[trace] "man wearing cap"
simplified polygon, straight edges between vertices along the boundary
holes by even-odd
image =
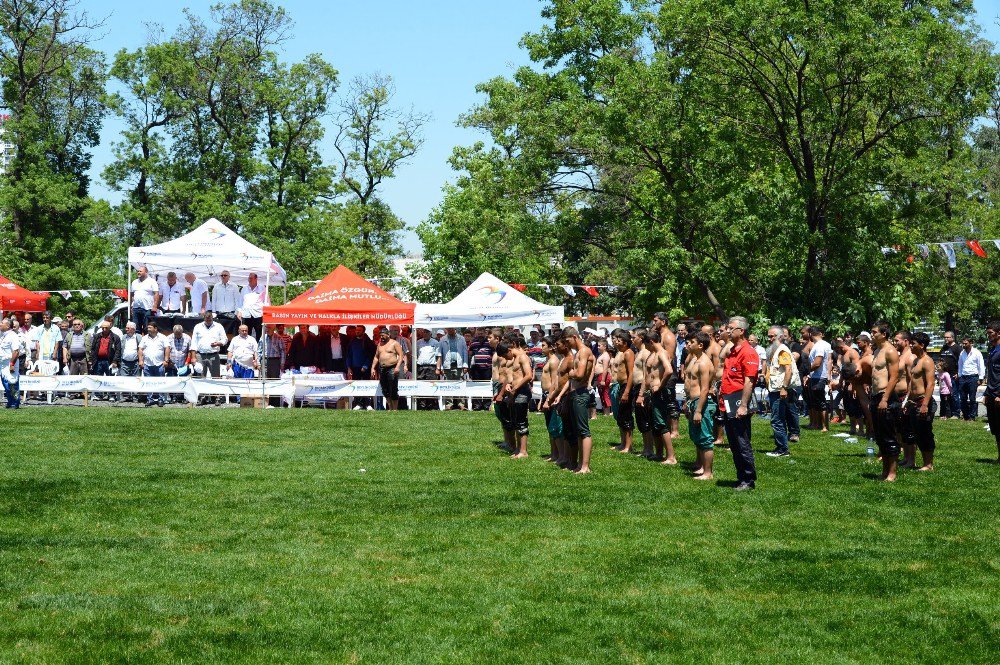
[[[0,375],[6,399],[6,409],[18,409],[20,405],[19,384],[19,358],[21,354],[21,342],[19,337],[12,329],[9,318],[3,317],[0,321]]]
[[[91,341],[90,357],[92,361],[91,374],[101,376],[111,376],[113,372],[119,365],[121,358],[121,341],[111,332],[111,324],[106,321],[102,321],[99,327],[99,332]],[[102,393],[105,399],[114,402],[116,397],[110,393]]]
[[[744,340],[748,325],[744,316],[731,317],[726,327],[732,345],[724,361],[724,369],[721,387],[722,405],[725,410],[724,428],[733,456],[737,474],[737,492],[755,488],[756,472],[753,451],[751,444],[751,415],[748,408],[759,373],[759,358],[756,351]]]
[[[183,299],[182,308],[187,307],[189,314],[203,316],[211,307],[208,296],[209,288],[206,282],[202,278],[197,278],[193,272],[188,272],[184,275],[189,294]]]

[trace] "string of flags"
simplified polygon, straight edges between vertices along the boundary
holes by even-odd
[[[616,291],[618,287],[614,285],[559,285],[537,284],[511,283],[509,285],[519,291],[524,292],[530,286],[541,288],[547,293],[551,293],[553,287],[560,288],[570,297],[576,297],[578,288],[588,295],[595,297],[599,297],[599,288],[612,293]]]
[[[128,298],[128,294],[126,289],[77,289],[61,290],[37,291],[37,293],[46,297],[56,294],[60,296],[64,299],[69,299],[73,297],[89,298],[93,295],[104,293],[111,293],[124,300]]]
[[[946,257],[949,268],[953,269],[957,268],[957,252],[962,251],[968,254],[977,256],[985,259],[988,255],[982,244],[992,243],[1000,252],[1000,239],[984,240],[972,240],[938,243],[916,244],[920,258],[926,259],[930,257],[932,246],[940,249]],[[902,246],[882,247],[883,256],[905,251]],[[917,256],[910,253],[907,257],[907,262],[912,263],[916,260]]]

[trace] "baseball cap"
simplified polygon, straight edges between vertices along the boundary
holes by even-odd
[[[870,341],[872,339],[871,334],[866,331],[862,331],[855,337],[858,339],[863,339],[861,338],[867,339]]]

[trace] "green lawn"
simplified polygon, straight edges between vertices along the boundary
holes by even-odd
[[[1000,467],[986,463],[997,451],[981,424],[938,423],[938,470],[931,474],[904,473],[894,486],[876,483],[862,445],[806,432],[791,461],[758,456],[759,484],[755,493],[734,493],[728,486],[693,481],[687,476],[694,454],[689,442],[678,449],[684,468],[668,468],[614,452],[606,444],[617,436],[608,418],[595,427],[594,475],[573,476],[541,461],[543,427],[535,426],[530,461],[512,461],[493,447],[499,428],[490,414],[216,410],[29,408],[8,415],[0,456],[0,662],[121,661],[254,662],[797,662],[824,663],[919,662],[992,663],[1000,662]],[[734,469],[728,450],[719,450],[716,477],[731,481]],[[770,427],[755,419],[754,440],[759,454],[769,448]]]

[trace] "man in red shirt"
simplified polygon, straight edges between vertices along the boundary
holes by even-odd
[[[722,404],[725,411],[724,425],[736,467],[738,484],[735,489],[739,492],[755,488],[756,473],[753,451],[751,445],[751,415],[747,407],[750,402],[758,374],[760,361],[757,352],[745,339],[748,325],[744,317],[737,316],[730,319],[726,329],[729,333],[732,345],[731,350],[725,359],[723,376],[721,386]]]

